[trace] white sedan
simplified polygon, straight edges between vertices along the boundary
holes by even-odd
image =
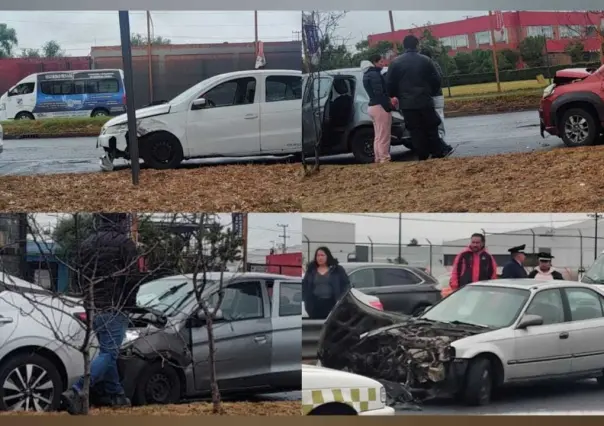
[[[378,381],[359,375],[317,366],[302,364],[302,409],[304,415],[350,415],[373,416],[394,415],[395,409],[386,405],[386,390]]]

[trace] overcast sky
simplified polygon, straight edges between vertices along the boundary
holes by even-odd
[[[301,226],[301,215],[294,213],[250,213],[248,216],[248,250],[253,250],[257,249],[266,250],[283,243],[283,238],[279,236],[283,234],[283,229],[277,225],[288,225],[286,231],[289,238],[287,238],[287,247],[300,246],[302,241]],[[58,214],[40,214],[36,215],[36,219],[40,227],[52,227],[56,222]],[[231,214],[219,214],[221,222],[226,226],[231,226]]]
[[[16,30],[19,41],[18,52],[22,49],[38,49],[47,41],[53,39],[59,43],[69,56],[87,56],[92,45],[120,45],[120,39],[118,11],[54,11],[18,12],[2,11],[0,18],[0,23],[5,23]],[[152,11],[153,35],[168,38],[175,44],[200,43],[244,42],[254,41],[254,11]],[[301,12],[291,11],[258,11],[258,27],[259,39],[263,41],[287,41],[296,40],[301,26]],[[130,27],[132,33],[147,34],[145,11],[131,11]]]
[[[434,244],[461,238],[468,238],[473,232],[480,232],[483,228],[487,233],[502,232],[532,228],[538,226],[557,227],[566,226],[589,219],[588,214],[514,214],[474,214],[470,213],[458,214],[439,214],[422,213],[418,214],[402,214],[402,240],[406,242],[414,238],[425,244],[427,238]],[[372,238],[375,243],[396,243],[398,239],[398,214],[377,213],[357,214],[320,214],[302,213],[303,217],[352,223],[356,223],[356,242],[368,242],[368,236]]]

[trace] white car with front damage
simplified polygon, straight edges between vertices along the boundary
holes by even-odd
[[[395,411],[392,407],[387,406],[387,396],[385,388],[377,381],[357,374],[325,368],[324,367],[302,364],[302,411],[304,415],[348,415],[377,416],[394,415]]]
[[[338,366],[358,373],[362,364],[362,374],[384,382],[401,383],[417,396],[453,396],[472,405],[484,405],[489,403],[494,389],[501,386],[557,379],[575,380],[595,377],[600,385],[604,385],[604,292],[600,287],[576,282],[556,280],[548,281],[501,279],[470,284],[455,292],[416,318],[405,317],[370,309],[349,296],[333,311],[324,327],[331,332],[322,335],[319,345],[319,360],[324,367]]]
[[[185,159],[220,157],[283,156],[296,155],[301,152],[301,117],[302,75],[300,70],[270,70],[258,69],[220,74],[202,81],[168,102],[143,108],[136,111],[136,127],[140,156],[148,167],[159,169],[175,168]],[[101,159],[101,169],[105,171],[113,170],[115,160],[119,158],[130,160],[127,114],[109,120],[102,128],[96,146],[105,152]]]

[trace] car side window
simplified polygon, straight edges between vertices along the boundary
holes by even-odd
[[[11,91],[10,92],[8,96],[12,96],[25,95],[33,93],[35,87],[35,83],[23,83],[18,85]]]
[[[262,292],[262,286],[260,282],[241,282],[230,285],[223,289],[224,293],[223,300],[219,307],[222,312],[224,320],[229,321],[256,319],[264,318],[264,302]],[[207,302],[209,306],[214,307],[218,304],[219,296],[217,293],[211,296]]]
[[[567,297],[571,314],[571,321],[579,321],[600,318],[604,316],[601,298],[598,294],[590,290],[581,288],[567,288],[564,290]]]
[[[422,281],[418,276],[406,269],[402,268],[380,268],[376,269],[377,283],[378,286],[405,285],[409,285],[418,284],[422,282]]]
[[[290,316],[302,316],[302,288],[301,284],[293,283],[281,283],[280,288],[280,299],[278,304],[279,308],[279,316],[283,317]],[[277,304],[273,302],[273,307]]]
[[[235,106],[240,105],[253,104],[255,99],[256,79],[252,77],[246,77],[232,80],[222,83],[200,96],[201,97],[206,99],[208,108]]]
[[[375,277],[374,270],[369,268],[365,268],[353,272],[349,274],[349,279],[352,287],[360,289],[365,288],[371,288],[375,287]]]
[[[294,76],[268,76],[266,79],[265,98],[266,102],[272,102],[287,101],[301,99],[302,95],[302,78]]]
[[[525,313],[525,315],[539,315],[543,320],[543,325],[557,324],[565,322],[563,305],[561,293],[558,289],[552,289],[546,290],[540,292],[535,295]]]
[[[322,100],[330,96],[331,94],[332,83],[332,79],[323,77],[324,78],[315,78],[312,82],[312,92],[313,100]]]

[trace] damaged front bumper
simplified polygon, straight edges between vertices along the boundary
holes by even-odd
[[[319,341],[318,358],[322,366],[340,370],[348,371],[378,380],[384,384],[391,398],[408,403],[409,395],[417,399],[454,396],[463,389],[468,361],[455,357],[455,349],[450,345],[456,340],[483,332],[483,330],[469,326],[434,322],[388,312],[380,311],[370,308],[357,299],[350,291],[336,306],[326,321]]]

